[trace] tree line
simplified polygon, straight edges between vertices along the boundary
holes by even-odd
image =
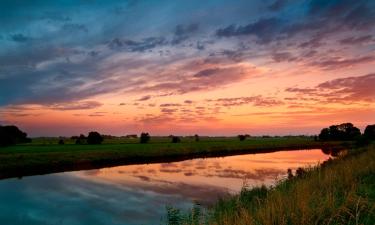
[[[366,126],[363,135],[359,128],[355,127],[352,123],[344,123],[337,125],[332,125],[326,128],[323,128],[320,133],[315,139],[321,141],[355,141],[364,143],[368,143],[375,140],[375,124]],[[16,126],[0,126],[0,146],[6,146],[18,144],[31,142],[31,139],[27,137],[27,133],[22,131]],[[101,135],[99,132],[93,131],[86,136],[82,134],[78,136],[72,136],[71,139],[75,140],[75,144],[101,144],[105,138],[110,137],[114,137],[109,135]],[[139,142],[143,144],[148,143],[151,139],[150,133],[144,132],[139,135]],[[181,143],[181,137],[172,135],[170,135],[171,143]],[[251,136],[247,134],[241,134],[237,136],[240,141],[243,141]],[[196,142],[200,141],[199,135],[195,134],[193,137]],[[63,139],[58,140],[58,144],[65,144]],[[138,138],[138,135],[131,135],[132,138]]]

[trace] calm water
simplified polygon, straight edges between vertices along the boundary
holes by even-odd
[[[118,224],[160,224],[166,214],[165,206],[170,205],[182,209],[189,209],[195,201],[204,205],[214,202],[218,197],[238,192],[244,184],[251,186],[264,184],[270,185],[285,177],[287,168],[295,169],[302,166],[315,165],[330,158],[320,150],[302,150],[300,151],[287,151],[271,153],[234,156],[217,158],[197,159],[171,163],[151,164],[113,167],[95,170],[72,172],[5,180],[0,180],[0,224],[17,224],[37,225],[52,224],[65,225],[88,224],[92,225],[101,224],[105,225]]]

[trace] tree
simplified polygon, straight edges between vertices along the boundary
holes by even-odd
[[[14,126],[0,126],[0,146],[4,146],[13,145],[21,143],[27,143],[31,142],[31,138],[27,138],[27,134],[19,129],[18,127]]]
[[[140,138],[140,143],[148,143],[150,139],[150,137],[149,133],[141,133]]]
[[[64,145],[65,144],[63,139],[60,139],[58,143],[60,145]]]
[[[244,141],[247,137],[246,135],[238,135],[238,137],[240,141]]]
[[[370,125],[366,126],[364,133],[364,136],[366,139],[372,141],[370,140],[375,140],[375,123],[374,125]]]
[[[181,141],[180,137],[176,136],[173,136],[172,139],[172,143],[180,143]]]
[[[101,144],[103,141],[103,137],[97,132],[90,132],[87,138],[87,143],[90,144]]]
[[[200,140],[200,139],[199,135],[195,134],[194,137],[196,142],[199,142]]]
[[[322,129],[320,134],[319,135],[319,139],[323,141],[349,141],[354,140],[361,136],[361,134],[360,130],[351,123],[342,123],[344,124],[337,125],[333,125],[328,128],[326,128]]]

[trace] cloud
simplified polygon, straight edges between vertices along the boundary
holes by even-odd
[[[50,109],[63,111],[70,110],[81,110],[92,109],[97,108],[103,105],[102,103],[95,101],[83,101],[79,102],[75,102],[63,103],[48,105],[48,106]]]
[[[272,11],[278,11],[284,8],[290,1],[291,0],[275,0],[272,4],[268,6],[268,9]]]
[[[259,42],[262,43],[266,43],[270,42],[277,33],[280,32],[281,27],[282,23],[280,19],[276,18],[262,18],[253,23],[243,26],[231,25],[227,27],[219,29],[216,31],[216,35],[220,37],[230,37],[234,36],[253,35],[257,37]]]
[[[144,96],[140,98],[137,100],[135,101],[146,101],[152,98],[152,96],[151,95],[147,95],[145,96]]]
[[[314,88],[287,88],[285,92],[291,92],[306,97],[314,97],[318,99],[314,101],[329,103],[341,103],[343,104],[357,102],[364,102],[375,103],[375,89],[373,88],[375,85],[375,74],[368,74],[368,75],[353,77],[341,78],[321,83]]]
[[[280,62],[287,61],[289,62],[297,60],[297,57],[295,57],[289,52],[276,52],[272,54],[272,59],[276,62]]]
[[[251,104],[255,106],[266,107],[270,107],[282,105],[284,103],[280,100],[279,100],[269,97],[263,97],[259,95],[257,96],[246,97],[226,98],[221,98],[212,100],[208,100],[211,102],[215,102],[217,106],[218,105],[227,107],[236,106],[246,105]]]
[[[31,40],[33,38],[31,38],[20,33],[16,34],[14,34],[10,36],[11,40],[15,41],[16,42],[26,42]]]
[[[124,49],[135,52],[144,52],[144,51],[152,49],[156,47],[165,45],[169,42],[163,37],[149,37],[144,39],[140,41],[136,41],[124,39],[116,38],[109,42],[108,45],[109,48],[114,50],[119,49]]]
[[[342,44],[349,45],[354,45],[366,43],[372,41],[372,35],[364,35],[366,36],[355,37],[351,37],[340,40],[341,45]]]
[[[171,42],[173,44],[178,44],[186,40],[190,37],[190,35],[198,31],[199,27],[199,24],[195,23],[191,23],[186,25],[180,24],[176,26],[174,32],[174,36]]]
[[[262,73],[262,70],[250,64],[246,63],[239,63],[237,64],[233,64],[229,66],[224,65],[220,66],[217,65],[207,64],[202,65],[203,69],[194,72],[190,70],[195,68],[185,68],[186,75],[181,77],[177,80],[173,80],[151,85],[146,83],[142,86],[138,86],[138,88],[132,91],[146,91],[171,92],[175,94],[181,94],[206,90],[211,90],[248,79],[253,76]],[[175,71],[169,71],[168,74],[168,78],[172,78],[176,77],[175,74]],[[176,72],[177,73],[184,73],[180,70]],[[200,66],[195,65],[196,69]],[[189,64],[185,64],[186,67]]]
[[[344,59],[336,58],[325,60],[318,61],[314,62],[311,63],[312,66],[316,66],[321,68],[325,70],[329,70],[340,69],[342,68],[355,66],[361,64],[374,62],[375,60],[375,56],[370,56],[364,56],[356,58]]]

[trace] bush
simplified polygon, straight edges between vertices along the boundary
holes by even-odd
[[[63,139],[60,139],[58,143],[60,145],[64,145],[65,144]]]
[[[103,137],[97,132],[90,132],[87,138],[87,143],[90,144],[101,144],[103,141]]]
[[[196,142],[199,142],[200,140],[200,139],[199,135],[195,134],[194,137]]]
[[[140,143],[148,143],[150,139],[150,137],[149,133],[141,133],[140,138]]]
[[[247,137],[246,135],[238,135],[238,137],[240,141],[244,141]]]
[[[180,143],[181,141],[180,137],[176,136],[173,136],[172,139],[172,143]]]

